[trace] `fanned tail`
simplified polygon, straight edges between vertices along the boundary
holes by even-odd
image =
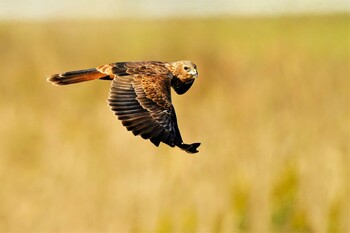
[[[56,85],[66,85],[71,84],[98,79],[105,78],[109,76],[105,74],[100,72],[95,68],[90,68],[92,69],[88,69],[73,71],[71,71],[63,73],[50,75],[46,80]]]

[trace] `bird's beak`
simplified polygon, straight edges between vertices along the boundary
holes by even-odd
[[[189,73],[195,77],[193,78],[197,78],[198,77],[198,73],[196,69],[194,69],[189,72]]]

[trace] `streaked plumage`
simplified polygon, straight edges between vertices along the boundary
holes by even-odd
[[[171,86],[177,94],[184,94],[192,85],[195,79],[198,75],[196,65],[189,61],[165,62],[147,61],[149,62],[121,62],[104,65],[97,68],[88,69],[55,74],[48,77],[48,81],[57,85],[64,85],[97,79],[106,80],[112,80],[108,102],[112,110],[125,127],[135,135],[139,135],[145,139],[149,139],[154,145],[158,146],[162,142],[172,147],[176,146],[184,150],[189,153],[197,153],[200,143],[187,144],[183,143],[180,132],[178,128],[175,110],[172,104],[171,97]]]

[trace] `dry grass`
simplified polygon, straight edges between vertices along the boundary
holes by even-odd
[[[268,19],[216,19],[164,21],[53,22],[47,23],[0,23],[0,35],[1,82],[0,87],[0,232],[349,232],[349,83],[349,15],[333,16],[309,16]],[[181,131],[185,142],[201,141],[200,153],[194,156],[162,145],[158,148],[125,130],[110,111],[106,103],[110,82],[99,81],[63,87],[55,87],[46,82],[45,75],[57,72],[92,67],[113,61],[158,60],[169,60],[190,59],[198,65],[200,77],[189,92],[183,96],[173,96]]]

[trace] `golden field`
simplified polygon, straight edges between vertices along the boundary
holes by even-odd
[[[1,67],[0,100],[0,232],[257,232],[349,232],[350,207],[349,166],[350,74],[349,15],[305,15],[273,18],[239,18],[152,20],[17,22],[0,22],[0,51]],[[134,136],[118,122],[106,103],[110,81],[96,81],[61,87],[54,86],[46,82],[46,75],[65,71],[95,67],[109,62],[150,60],[171,61],[189,59],[198,65],[199,78],[183,97],[172,93],[180,129],[185,143],[202,142],[197,155],[191,155],[163,144],[158,149],[150,142]]]

